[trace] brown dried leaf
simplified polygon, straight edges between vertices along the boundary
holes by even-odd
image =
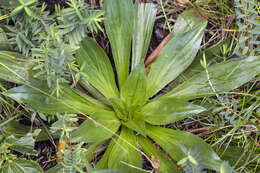
[[[172,35],[173,34],[169,33],[158,46],[149,56],[149,57],[146,59],[145,64],[146,67],[156,60],[156,59],[165,45],[167,44],[170,39]]]

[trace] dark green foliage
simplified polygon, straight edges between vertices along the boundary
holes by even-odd
[[[33,132],[35,133],[27,133],[26,136],[22,137],[18,139],[13,136],[10,136],[6,137],[2,134],[0,132],[0,172],[3,173],[25,173],[29,172],[38,173],[43,173],[43,171],[39,165],[35,161],[31,161],[24,159],[20,159],[16,157],[17,156],[11,153],[11,149],[15,151],[19,152],[23,154],[34,155],[38,154],[37,153],[34,149],[35,141],[35,137],[39,135],[40,130],[38,129]]]
[[[68,37],[69,39],[70,44],[77,45],[81,41],[84,36],[85,38],[85,34],[89,32],[97,32],[102,29],[99,23],[103,20],[102,15],[103,17],[103,12],[99,11],[90,11],[89,6],[82,0],[70,0],[66,3],[70,6],[68,7],[70,8],[62,9],[60,13],[60,17],[58,18],[59,22],[59,24],[57,27],[61,30],[61,34],[64,36]]]
[[[6,118],[0,114],[0,118],[5,120],[0,125],[4,134],[0,137],[3,142],[0,164],[5,164],[1,173],[9,169],[13,172],[25,172],[20,169],[42,172],[38,165],[30,161],[16,159],[14,155],[9,155],[10,149],[25,154],[35,155],[33,134],[27,132],[36,127],[44,130],[44,134],[40,133],[36,140],[41,141],[48,138],[54,143],[52,138],[59,139],[59,143],[64,146],[58,149],[61,158],[61,162],[46,172],[53,173],[66,172],[70,173],[87,171],[92,173],[111,172],[118,172],[107,169],[116,169],[128,173],[133,173],[146,171],[162,173],[180,172],[182,170],[186,173],[195,173],[204,172],[208,169],[223,173],[234,172],[227,162],[222,161],[212,148],[199,137],[188,132],[170,129],[181,120],[181,124],[194,114],[201,115],[210,107],[204,100],[211,100],[204,96],[218,96],[214,103],[218,106],[220,111],[219,115],[223,120],[222,127],[227,123],[237,127],[227,134],[228,138],[242,123],[248,123],[249,117],[259,112],[258,97],[253,96],[250,102],[257,100],[252,106],[241,111],[247,115],[246,119],[233,113],[242,109],[235,99],[220,94],[230,91],[251,80],[260,73],[259,57],[255,54],[230,60],[226,53],[226,46],[230,46],[229,40],[225,41],[204,51],[197,55],[204,37],[207,21],[198,16],[197,8],[186,10],[179,16],[173,29],[173,34],[170,40],[160,53],[156,61],[152,64],[150,72],[145,68],[144,63],[151,38],[156,14],[155,4],[134,3],[130,0],[105,0],[103,12],[91,10],[87,4],[80,0],[71,0],[67,1],[68,8],[62,9],[56,5],[56,11],[51,15],[45,10],[46,6],[39,7],[36,1],[11,0],[2,5],[4,12],[11,15],[3,15],[1,25],[4,30],[0,30],[0,79],[20,84],[9,90],[0,85],[2,93],[0,103],[11,98],[15,99],[19,105],[24,106],[26,113],[22,112],[32,122],[31,127],[26,126],[14,121],[20,114]],[[109,59],[105,52],[93,39],[84,36],[88,33],[93,33],[103,29],[98,25],[104,13],[107,18],[105,22],[105,27],[111,46],[116,69],[113,69]],[[173,81],[174,88],[167,94],[160,91]],[[96,163],[97,153],[99,153],[97,167],[89,164],[90,160]],[[9,51],[14,50],[21,52],[30,58]],[[244,132],[241,136],[246,141],[248,136]],[[198,105],[200,97],[204,97],[202,104]],[[51,129],[45,126],[52,123]],[[232,166],[238,164],[232,161]],[[5,104],[2,109],[6,111]],[[169,23],[167,28],[171,30]]]
[[[34,60],[39,64],[32,69],[36,71],[34,77],[47,79],[47,83],[49,88],[53,91],[56,92],[56,95],[59,96],[59,93],[62,92],[60,88],[60,85],[65,83],[69,83],[71,78],[71,73],[74,59],[73,54],[75,47],[68,45],[70,44],[65,44],[61,39],[60,41],[59,35],[55,34],[57,30],[51,26],[50,31],[50,37],[51,37],[48,42],[43,42],[40,47],[41,48],[33,48],[32,51],[32,55],[37,58]]]
[[[117,88],[114,71],[106,54],[97,43],[89,38],[85,38],[80,44],[76,54],[76,60],[80,68],[81,77],[78,82],[87,81],[94,88],[91,92],[95,93],[100,92],[108,104],[104,104],[97,98],[93,98],[64,84],[61,85],[63,92],[56,97],[51,94],[46,87],[46,79],[34,78],[33,82],[8,90],[5,94],[14,99],[28,104],[40,112],[53,114],[62,113],[63,117],[58,115],[59,119],[54,125],[53,130],[61,129],[64,131],[61,136],[60,142],[65,143],[63,166],[70,172],[77,168],[71,163],[75,161],[73,157],[80,157],[84,152],[80,145],[71,147],[70,142],[85,142],[95,146],[103,142],[109,145],[98,164],[100,169],[115,169],[131,173],[141,172],[143,161],[141,154],[147,158],[155,169],[162,173],[172,172],[167,167],[171,167],[179,172],[174,163],[167,160],[160,151],[156,149],[150,154],[154,147],[149,137],[155,142],[177,162],[182,160],[183,167],[187,171],[194,169],[201,172],[204,168],[220,171],[222,162],[218,155],[214,152],[212,148],[199,137],[187,132],[163,127],[159,125],[167,125],[206,110],[202,107],[189,102],[188,100],[210,95],[217,95],[222,92],[227,92],[238,87],[260,73],[259,56],[250,56],[243,58],[232,59],[222,62],[208,65],[204,55],[202,63],[204,68],[200,68],[201,55],[196,56],[201,44],[207,21],[197,18],[196,10],[183,13],[175,25],[176,30],[168,43],[160,53],[157,59],[152,65],[150,73],[146,74],[143,57],[135,58],[138,63],[128,74],[130,63],[130,53],[124,51],[134,49],[141,54],[146,50],[150,40],[149,29],[143,30],[142,37],[131,46],[131,39],[137,37],[133,34],[138,32],[136,26],[130,24],[140,20],[150,23],[147,27],[153,26],[153,17],[147,18],[148,14],[155,15],[154,10],[148,10],[143,7],[155,8],[149,4],[133,4],[131,0],[115,2],[111,0],[106,0],[105,7],[106,16],[110,19],[119,19],[116,21],[106,21],[105,27],[111,43],[117,70],[119,88]],[[166,94],[157,98],[152,97],[189,67],[196,69],[198,73],[193,73],[188,69],[188,79]],[[80,126],[73,131],[72,122],[76,122],[75,116],[66,113],[81,114],[88,118]],[[163,163],[155,165],[147,155],[153,158],[153,153]],[[132,14],[138,9],[142,13],[148,13],[145,15],[136,16]],[[139,150],[139,142],[143,145],[145,153]],[[83,168],[80,160],[76,160],[79,168]],[[2,72],[7,67],[2,61]],[[183,144],[187,150],[180,148],[179,143]],[[126,12],[130,13],[134,18],[127,17]],[[212,60],[210,51],[206,51]],[[53,37],[56,30],[51,30]],[[59,60],[63,63],[62,55]],[[8,54],[2,56],[7,59]],[[195,145],[198,151],[194,150]],[[130,19],[128,21],[122,19]]]
[[[10,13],[10,17],[0,24],[4,30],[8,39],[6,41],[16,50],[31,58],[39,65],[34,68],[36,71],[34,77],[45,79],[47,79],[48,86],[57,97],[62,91],[59,85],[70,82],[77,71],[77,67],[74,63],[74,58],[72,55],[78,47],[76,46],[86,33],[93,32],[97,32],[102,29],[99,24],[103,19],[102,17],[103,13],[99,11],[90,10],[89,6],[81,0],[71,0],[68,2],[69,8],[62,9],[58,8],[55,14],[51,15],[49,11],[46,10],[46,4],[42,4],[40,8],[37,0],[26,1],[20,0],[9,0],[11,1],[1,0],[0,7],[5,8]],[[78,81],[74,80],[73,85]]]

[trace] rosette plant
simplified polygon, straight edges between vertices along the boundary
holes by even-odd
[[[142,154],[158,172],[167,173],[180,172],[180,170],[175,163],[182,160],[185,156],[181,149],[181,145],[188,149],[194,146],[198,148],[205,167],[219,172],[222,161],[209,145],[200,138],[190,133],[171,129],[164,126],[201,112],[206,111],[204,107],[190,102],[190,100],[201,97],[214,95],[218,93],[227,92],[247,82],[260,73],[260,57],[252,56],[231,59],[220,63],[214,62],[215,53],[220,51],[219,44],[204,51],[205,57],[211,65],[205,65],[206,71],[201,65],[202,53],[198,53],[207,23],[196,10],[188,10],[181,14],[175,24],[173,32],[169,41],[162,50],[155,61],[151,65],[149,72],[145,68],[145,61],[156,15],[156,10],[153,4],[135,4],[130,0],[104,0],[105,27],[111,46],[113,59],[110,60],[102,48],[92,39],[86,37],[80,44],[80,48],[75,55],[80,68],[80,84],[89,94],[80,90],[64,85],[59,97],[51,96],[46,86],[46,82],[31,77],[32,73],[31,69],[33,65],[26,61],[20,61],[8,52],[0,52],[1,78],[24,85],[8,90],[5,94],[18,101],[28,104],[38,111],[50,114],[63,113],[83,114],[89,116],[72,134],[72,142],[85,142],[94,145],[102,144],[109,144],[97,165],[101,169],[106,168],[120,170],[125,173],[132,173],[141,172],[143,158]],[[172,81],[174,85],[173,89],[164,95],[158,93]],[[111,60],[116,67],[114,72]],[[165,156],[164,152],[167,152],[169,156]],[[156,142],[161,148],[155,146]]]

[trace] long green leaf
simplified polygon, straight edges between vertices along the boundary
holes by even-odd
[[[91,39],[86,37],[86,38],[82,40],[80,44],[80,48],[77,52],[76,57],[77,57],[77,61],[81,67],[82,65],[83,67],[83,73],[82,77],[86,79],[89,83],[97,89],[105,96],[108,98],[114,97],[118,97],[119,93],[115,82],[115,79],[112,67],[110,63],[109,59],[106,54],[103,50],[96,42]]]
[[[104,0],[105,22],[104,20],[106,32],[110,41],[113,56],[115,64],[117,71],[119,86],[121,87],[127,78],[129,71],[130,56],[131,50],[131,40],[133,32],[134,16],[135,8],[131,0]]]
[[[144,136],[146,136],[145,122],[141,116],[134,116],[133,119],[132,119],[125,121],[121,121],[123,125],[132,130]]]
[[[173,30],[173,34],[176,34],[192,30],[198,26],[199,25],[206,21],[198,10],[194,8],[193,8],[186,10],[179,15],[175,23]],[[194,74],[195,73],[199,70],[201,70],[200,59],[201,61],[202,53],[201,53],[197,56],[196,56],[194,60],[190,66],[173,81],[166,87],[168,91],[175,87],[182,82],[188,78],[190,74]],[[213,55],[215,56],[209,56],[213,59],[219,54],[221,50],[222,42],[218,44],[213,46],[205,51],[208,54]],[[156,96],[159,97],[159,96],[160,95]]]
[[[110,169],[114,169],[119,170],[126,173],[136,173],[140,172],[140,171],[130,166],[138,167],[136,168],[142,168],[142,159],[139,151],[135,150],[133,147],[137,148],[137,144],[135,136],[132,130],[131,130],[127,128],[123,127],[120,134],[120,137],[115,143],[108,159],[108,168]],[[127,141],[128,143],[124,142]]]
[[[199,25],[192,30],[185,32],[179,33],[174,35],[168,43],[163,49],[160,53],[156,61],[152,65],[150,72],[148,76],[148,96],[150,97],[154,95],[158,92],[169,83],[173,80],[191,64],[200,47],[201,42],[204,30],[206,26],[206,22]]]
[[[106,142],[106,141],[104,142],[94,143],[88,144],[86,153],[85,154],[86,159],[89,163],[90,162],[94,159],[95,159],[98,153],[98,152],[95,151],[102,151],[103,147],[103,146]]]
[[[207,49],[197,55],[191,65],[172,82],[172,83],[174,87],[186,80],[189,80],[190,77],[199,72],[203,70],[203,68],[200,63],[200,61],[203,57],[203,53],[205,53],[207,57],[207,61],[212,64],[212,61],[216,60],[217,57],[219,57],[223,50],[223,46],[229,47],[229,45],[231,41],[231,39],[226,39],[221,41]],[[200,12],[196,9],[192,8],[192,9],[185,10],[184,12],[180,14],[175,23],[174,28],[174,34],[180,33],[186,31],[194,29],[197,26],[205,21]]]
[[[1,27],[0,30],[0,50],[10,50],[12,47],[10,43],[9,44],[8,39],[5,33]]]
[[[137,65],[135,69],[133,70],[124,84],[121,89],[120,96],[121,98],[126,104],[129,109],[132,107],[141,106],[145,103],[146,99],[146,95],[147,79],[146,79],[144,63],[139,63],[141,64]]]
[[[110,102],[112,106],[114,111],[119,119],[123,119],[126,120],[127,118],[126,106],[124,102],[121,99],[117,98],[110,98],[109,101]]]
[[[251,57],[243,58],[233,59],[217,64],[208,67],[209,75],[204,71],[198,74],[194,74],[190,79],[177,87],[162,97],[163,98],[172,98],[189,99],[201,97],[206,96],[213,95],[215,94],[213,90],[214,89],[217,92],[227,92],[236,88],[251,80],[253,78],[260,73],[260,56],[249,56]],[[210,83],[213,85],[213,88],[210,85]],[[209,76],[210,81],[208,79]]]
[[[186,148],[191,148],[189,147],[195,146],[199,148],[201,155],[206,167],[214,170],[219,171],[220,166],[221,162],[220,158],[217,155],[212,149],[209,145],[200,138],[190,133],[189,133],[182,131],[174,130],[160,127],[152,126],[147,126],[147,134],[167,152],[174,160],[178,161],[185,157],[184,156],[184,155],[180,148],[180,143],[184,145],[185,145]]]
[[[224,46],[229,47],[229,45],[231,41],[231,39],[226,39],[221,41],[207,49],[199,53],[195,58],[191,65],[180,75],[173,81],[173,85],[176,86],[185,81],[187,81],[191,79],[193,75],[202,71],[204,71],[203,67],[202,67],[200,62],[203,57],[203,55],[204,53],[207,57],[207,62],[211,64],[214,63],[216,63],[216,59],[221,55]]]
[[[16,137],[17,138],[23,137],[24,136],[31,131],[31,126],[27,126],[15,121],[11,121],[2,128],[2,133],[6,136],[10,136],[12,135]],[[41,130],[40,134],[36,137],[35,138],[37,142],[43,141],[47,141],[49,138],[48,134],[44,128],[40,128]],[[54,139],[59,139],[60,135],[59,131],[58,133],[53,133],[51,137]]]
[[[174,25],[173,30],[174,34],[175,34],[183,32],[194,29],[197,26],[201,24],[206,21],[197,10],[198,9],[192,8],[187,10],[186,10],[179,15]]]
[[[24,159],[16,159],[11,162],[6,163],[2,168],[1,173],[43,173],[43,171],[39,165],[35,162]]]
[[[102,157],[98,162],[97,164],[98,168],[103,169],[109,168],[108,167],[108,159],[110,158],[110,154],[115,144],[114,140],[116,139],[111,139],[111,140],[105,152]]]
[[[160,161],[159,170],[158,168],[159,173],[179,173],[180,171],[179,172],[178,168],[175,163],[166,157],[162,152],[158,151],[158,149],[146,138],[139,135],[137,139],[138,139],[138,142],[142,149],[150,158],[154,157]]]
[[[32,67],[33,63],[25,59],[21,59],[21,55],[14,53],[15,52],[0,51],[0,79],[2,79],[10,82],[19,83],[24,83],[28,81],[30,77],[30,73],[29,71]]]
[[[235,173],[235,172],[231,166],[230,167],[229,163],[224,161],[225,162],[222,162],[220,169],[220,173]]]
[[[104,112],[98,112],[91,116],[92,120],[88,119],[83,122],[72,134],[73,140],[75,142],[83,142],[81,141],[88,142],[100,142],[105,140],[109,138],[115,134],[119,128],[121,123],[120,122],[116,117],[114,112],[106,111],[102,111]]]
[[[89,93],[95,98],[101,102],[105,104],[109,104],[109,103],[106,97],[102,94],[94,87],[84,78],[82,78],[79,80],[80,86],[81,86],[85,89],[86,89],[88,93]]]
[[[130,69],[134,69],[140,62],[144,62],[150,42],[152,34],[154,24],[156,15],[156,9],[154,4],[148,3],[140,3],[142,4],[138,4],[138,6],[135,18],[133,35],[132,56],[132,68]]]
[[[48,89],[47,85],[45,81],[34,81],[28,86],[25,85],[10,89],[5,94],[10,97],[20,102],[26,103],[33,107],[36,110],[40,112],[54,114],[58,112],[61,113],[77,113],[92,114],[103,109],[108,109],[104,105],[87,96],[82,94],[66,85],[62,86],[62,91],[59,98],[49,95]]]
[[[22,137],[19,139],[18,139],[13,136],[12,135],[7,137],[6,141],[11,144],[12,144],[11,149],[21,153],[24,154],[37,155],[37,151],[35,149],[34,151],[35,142],[35,138],[34,140],[33,135],[32,133],[28,133],[26,136]]]
[[[155,125],[164,125],[172,123],[183,119],[192,115],[197,114],[202,112],[206,109],[200,106],[196,105],[195,105],[186,101],[174,99],[160,99],[151,102],[147,104],[142,108],[140,112],[143,117],[144,120],[149,123]]]

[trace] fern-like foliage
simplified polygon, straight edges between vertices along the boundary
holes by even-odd
[[[28,10],[17,10],[17,8],[20,9],[20,6],[16,7],[15,5],[10,7],[9,6],[10,11],[10,15],[11,17],[5,21],[6,22],[2,24],[2,26],[5,30],[9,42],[14,45],[15,49],[20,52],[27,56],[31,55],[31,49],[37,47],[39,47],[46,36],[48,28],[48,26],[54,23],[55,21],[53,18],[49,17],[49,12],[45,10],[47,5],[43,4],[41,8],[38,8],[35,3],[35,5],[27,7],[25,8]],[[9,1],[13,2],[14,0]]]
[[[53,133],[60,131],[61,133],[59,143],[64,146],[58,153],[61,158],[61,162],[60,163],[62,167],[62,172],[67,173],[71,173],[86,172],[83,170],[87,170],[87,172],[104,173],[119,173],[119,171],[113,170],[99,170],[96,166],[89,163],[87,159],[87,154],[88,150],[84,146],[83,148],[83,143],[73,144],[71,142],[70,135],[73,130],[78,127],[75,127],[72,125],[78,121],[77,115],[73,114],[66,114],[62,115],[58,114],[57,115],[58,120],[54,123],[52,124],[51,131]]]
[[[52,94],[56,93],[57,97],[61,91],[59,87],[61,83],[69,83],[71,76],[71,71],[68,66],[75,63],[73,63],[74,59],[73,54],[77,47],[64,43],[60,38],[60,34],[55,28],[51,26],[49,29],[50,31],[45,41],[41,44],[39,48],[33,48],[32,50],[32,54],[35,59],[38,63],[34,68],[36,72],[34,76],[35,77],[39,78],[43,78],[47,80],[48,87],[52,89]]]
[[[259,42],[260,36],[260,21],[256,2],[253,0],[235,0],[235,10],[237,17],[236,23],[237,23],[239,30],[241,34],[238,42],[238,46],[235,52],[241,54],[245,55],[245,54],[249,55],[250,53],[254,55],[258,55],[260,51],[260,40]]]
[[[24,55],[29,56],[30,52],[31,49],[40,45],[41,37],[39,37],[39,34],[40,30],[36,23],[32,23],[31,20],[25,19],[27,20],[22,20],[27,17],[23,15],[21,15],[21,16],[13,18],[13,23],[14,21],[15,25],[7,25],[5,26],[7,37],[8,35],[8,41],[14,46],[16,50],[23,53]],[[26,26],[31,25],[31,27],[28,27]]]
[[[70,0],[66,3],[70,6],[68,8],[62,9],[58,6],[56,6],[56,13],[51,15],[49,11],[46,10],[46,4],[42,4],[41,8],[39,8],[39,4],[37,0],[0,0],[0,8],[3,8],[5,13],[1,16],[10,17],[0,21],[0,28],[3,28],[6,34],[8,42],[17,51],[21,52],[28,57],[32,57],[33,60],[38,62],[38,64],[34,69],[36,72],[35,77],[47,80],[49,88],[58,96],[61,91],[59,86],[63,83],[68,83],[72,80],[74,85],[76,81],[72,79],[73,77],[72,72],[77,73],[77,69],[75,66],[73,54],[77,48],[76,46],[88,32],[97,32],[102,29],[99,24],[103,19],[103,12],[100,11],[90,10],[89,6],[82,0]]]
[[[58,154],[61,158],[61,163],[63,170],[64,173],[72,173],[77,172],[77,171],[85,166],[86,160],[85,153],[88,151],[84,148],[82,148],[82,144],[79,144],[73,145],[69,142],[70,140],[70,133],[77,127],[73,127],[72,124],[78,121],[76,114],[66,114],[62,115],[58,114],[57,115],[58,120],[52,125],[51,130],[52,133],[59,131],[61,132],[60,141],[59,140],[60,145],[63,145],[64,147],[60,149]]]
[[[68,0],[70,1],[66,3],[70,6],[68,8],[61,10],[61,16],[58,18],[59,20],[60,25],[57,26],[62,30],[62,34],[68,36],[69,38],[70,43],[76,45],[80,42],[87,32],[97,32],[98,30],[102,30],[101,26],[98,24],[103,20],[102,15],[103,17],[103,12],[101,11],[92,11],[90,10],[88,5],[82,0]]]

